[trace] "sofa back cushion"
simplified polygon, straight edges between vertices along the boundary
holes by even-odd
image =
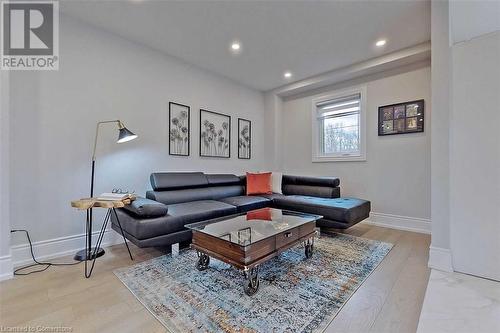
[[[313,177],[301,176],[283,175],[282,180],[283,185],[297,185],[316,186],[333,187],[337,187],[341,184],[339,178],[335,177]]]
[[[149,199],[157,201],[162,203],[166,205],[186,202],[204,200],[212,200],[213,198],[212,189],[208,187],[204,187],[200,188],[182,189],[177,190],[163,191],[147,191],[145,196]]]
[[[206,177],[209,185],[212,186],[223,186],[238,185],[242,185],[244,184],[242,180],[238,176],[230,174],[207,174]]]
[[[200,172],[191,172],[187,173],[153,173],[150,177],[153,190],[146,193],[146,198],[157,201],[167,205],[193,201],[206,200],[216,200],[227,197],[244,195],[244,188],[242,180],[237,176],[230,174],[210,174],[206,175]]]
[[[214,200],[219,200],[224,198],[238,196],[245,195],[245,189],[243,186],[239,185],[232,185],[230,186],[224,186],[210,187],[212,196],[213,201]]]
[[[209,183],[206,175],[201,172],[167,172],[163,173],[152,173],[150,177],[151,185],[154,191],[177,190],[193,188],[205,187],[209,185]]]
[[[206,174],[210,186],[213,200],[218,200],[223,198],[235,196],[244,195],[244,188],[242,180],[238,176],[230,174]]]
[[[283,194],[288,195],[297,195],[317,197],[330,198],[336,198],[340,197],[340,187],[313,186],[307,185],[283,185]]]

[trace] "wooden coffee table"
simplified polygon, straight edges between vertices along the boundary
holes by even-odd
[[[197,269],[201,271],[205,270],[209,267],[210,257],[220,260],[244,271],[246,279],[244,290],[247,295],[252,296],[258,291],[259,285],[258,269],[260,265],[301,242],[304,244],[306,258],[310,258],[313,254],[314,244],[314,238],[316,234],[316,222],[321,216],[288,211],[270,208],[264,208],[245,213],[224,217],[203,222],[186,225],[187,228],[191,229],[193,234],[191,247],[197,250],[198,260],[196,264]]]

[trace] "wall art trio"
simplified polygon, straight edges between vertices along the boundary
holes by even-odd
[[[231,116],[216,112],[203,109],[200,109],[199,120],[199,155],[203,157],[231,158]],[[190,107],[186,105],[172,102],[169,102],[169,154],[179,156],[190,156]],[[246,119],[238,118],[238,158],[243,159],[251,159],[251,121]]]

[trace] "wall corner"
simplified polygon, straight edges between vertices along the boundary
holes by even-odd
[[[429,268],[447,272],[453,272],[452,253],[450,249],[441,248],[439,247],[435,247],[431,245],[429,249],[429,257],[428,266]]]

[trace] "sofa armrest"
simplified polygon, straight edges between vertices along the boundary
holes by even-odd
[[[131,204],[123,206],[123,209],[134,215],[138,217],[146,218],[157,217],[165,216],[168,212],[168,206],[156,201],[141,197],[137,197],[137,199],[131,202]]]

